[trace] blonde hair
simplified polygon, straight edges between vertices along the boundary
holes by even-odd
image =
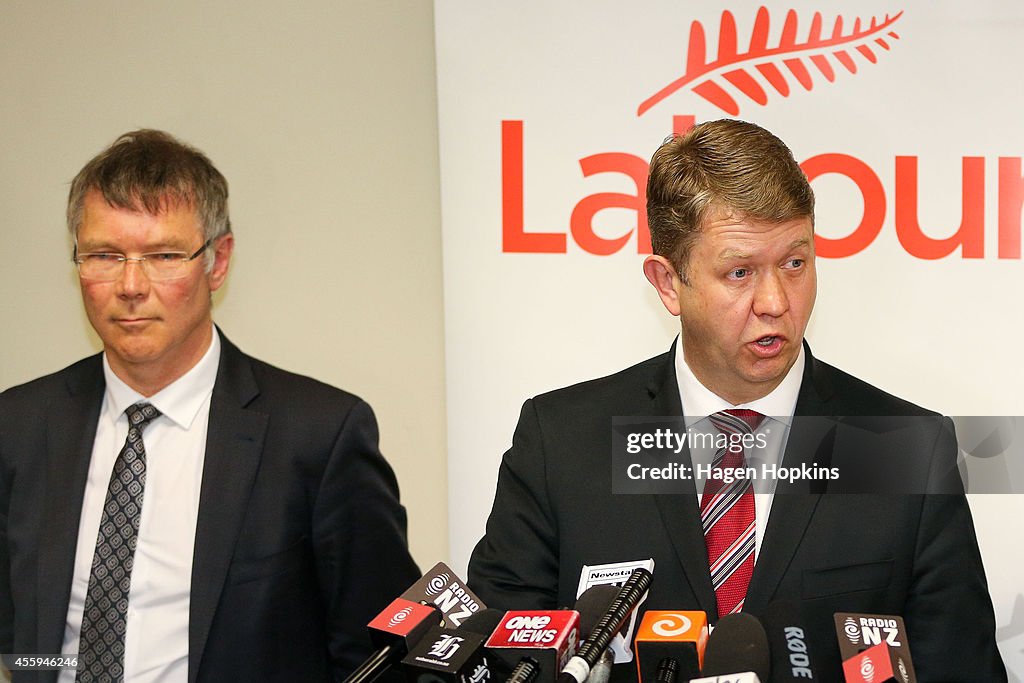
[[[787,146],[778,138],[760,126],[744,121],[724,119],[697,124],[684,135],[667,139],[653,155],[650,166],[647,193],[647,212],[653,251],[672,262],[684,282],[691,249],[708,215],[714,210],[721,210],[744,217],[773,222],[781,222],[804,217],[814,218],[814,196],[806,177]]]

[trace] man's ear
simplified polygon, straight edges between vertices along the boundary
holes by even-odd
[[[220,288],[226,279],[231,255],[233,251],[234,240],[232,233],[229,233],[217,239],[211,247],[214,249],[214,260],[213,265],[210,271],[207,275],[210,292],[215,291]]]
[[[644,260],[643,269],[645,276],[655,289],[668,312],[675,316],[679,316],[681,310],[679,302],[678,287],[684,286],[679,277],[674,266],[665,258],[659,255],[651,255]]]

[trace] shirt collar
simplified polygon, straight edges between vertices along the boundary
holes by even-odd
[[[710,390],[699,381],[686,363],[681,342],[681,337],[677,337],[675,343],[675,368],[680,397],[687,426],[692,427],[708,416],[720,411],[735,408],[744,408],[753,410],[791,425],[802,380],[805,363],[805,353],[802,343],[797,359],[781,383],[769,394],[752,402],[734,405]]]
[[[207,399],[212,393],[219,365],[221,344],[218,330],[214,327],[210,346],[198,363],[182,376],[152,396],[144,397],[129,386],[114,373],[109,364],[106,354],[103,355],[103,369],[106,382],[106,401],[115,420],[128,408],[137,402],[148,402],[158,409],[161,413],[183,429],[189,429]]]

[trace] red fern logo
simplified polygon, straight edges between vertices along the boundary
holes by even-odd
[[[806,42],[797,42],[797,15],[793,9],[787,13],[778,47],[768,47],[770,18],[767,8],[763,6],[758,9],[748,51],[738,52],[737,31],[734,17],[728,9],[722,13],[719,31],[718,57],[715,61],[707,62],[705,33],[703,25],[697,20],[691,24],[685,74],[643,102],[636,111],[639,116],[674,93],[687,87],[726,113],[734,116],[739,114],[739,106],[735,98],[720,85],[722,79],[758,105],[766,105],[769,94],[753,75],[755,70],[783,97],[789,97],[790,87],[786,75],[778,65],[780,61],[805,90],[810,91],[814,85],[809,67],[813,66],[831,83],[836,75],[830,57],[852,74],[858,72],[853,53],[859,53],[870,63],[878,62],[874,45],[889,51],[891,42],[900,38],[891,28],[902,15],[903,11],[879,21],[873,16],[865,29],[860,18],[856,19],[851,31],[844,35],[842,17],[837,15],[831,37],[822,37],[822,14],[815,12]]]

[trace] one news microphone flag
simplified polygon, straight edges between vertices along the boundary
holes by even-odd
[[[853,613],[835,613],[836,632],[843,664],[844,678],[847,683],[916,683],[916,678],[907,641],[904,621],[900,616]]]
[[[420,579],[400,596],[407,600],[436,606],[444,616],[445,626],[458,627],[469,617],[486,606],[446,564],[439,562]]]
[[[368,624],[371,642],[378,649],[351,674],[345,679],[345,683],[370,683],[403,657],[411,648],[415,646],[431,627],[439,625],[441,620],[441,613],[436,608],[401,598],[397,598]]]
[[[616,597],[605,614],[596,624],[587,640],[580,648],[577,654],[571,658],[558,678],[559,683],[585,683],[591,669],[607,648],[612,639],[619,631],[632,612],[647,593],[653,575],[645,569],[639,568],[633,571],[629,578],[625,581]]]
[[[550,610],[546,611],[510,611],[506,613],[486,642],[487,651],[495,661],[495,670],[500,671],[512,671],[507,680],[530,680],[537,675],[543,680],[553,680],[576,651],[579,641],[580,613],[570,610]]]
[[[699,611],[661,611],[647,610],[636,632],[634,646],[638,675],[641,683],[651,683],[656,680],[666,683],[676,680],[688,680],[699,676],[709,632],[706,613]]]

